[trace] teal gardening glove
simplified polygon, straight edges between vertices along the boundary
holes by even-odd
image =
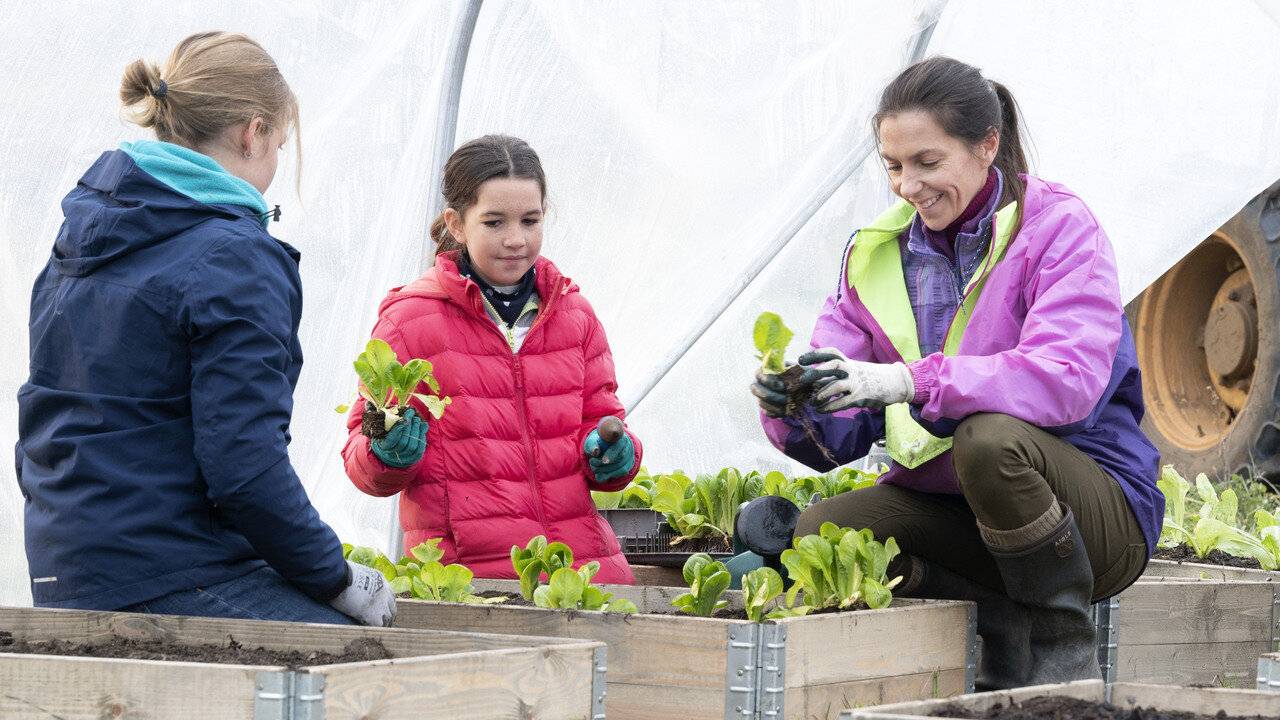
[[[611,425],[615,428],[621,428],[621,421],[611,416],[606,416],[589,434],[584,442],[583,451],[597,483],[604,483],[628,475],[633,468],[635,461],[635,446],[624,428],[619,432],[615,441],[611,442],[601,437],[602,428],[606,429],[606,434],[611,434],[606,426]]]
[[[408,409],[398,423],[382,439],[371,440],[371,451],[381,462],[389,467],[400,469],[409,467],[421,460],[426,448],[426,436],[428,429],[428,422],[417,415],[415,409]]]

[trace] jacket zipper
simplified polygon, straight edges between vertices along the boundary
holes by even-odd
[[[518,352],[514,347],[514,336],[499,329],[489,316],[483,305],[486,301],[481,294],[481,305],[479,309],[490,327],[507,342],[508,347],[511,351],[512,367],[514,376],[518,414],[520,419],[522,440],[526,456],[527,481],[534,495],[536,516],[544,530],[544,534],[549,534],[549,528],[545,517],[543,502],[535,471],[535,454],[529,426],[522,365]],[[525,337],[526,344],[533,332],[548,314],[553,301],[549,297],[545,305],[540,307],[540,311],[534,321]]]

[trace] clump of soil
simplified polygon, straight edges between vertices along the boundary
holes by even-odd
[[[778,376],[783,381],[787,394],[787,402],[785,406],[785,412],[788,416],[797,417],[801,414],[803,406],[808,404],[812,397],[813,389],[813,384],[803,384],[799,381],[807,369],[800,365],[792,365]]]
[[[361,432],[366,436],[375,440],[384,438],[387,434],[385,419],[383,412],[375,407],[370,403],[366,403],[364,411],[362,415]]]
[[[1184,544],[1171,548],[1158,548],[1153,558],[1157,559],[1181,562],[1199,563],[1251,569],[1261,569],[1261,564],[1255,559],[1234,556],[1219,550],[1213,550],[1204,558],[1197,557],[1194,551],[1190,546]]]
[[[1041,696],[1008,706],[998,704],[986,710],[970,710],[954,705],[948,705],[932,713],[933,717],[964,718],[978,720],[1268,720],[1261,715],[1245,716],[1227,716],[1223,710],[1214,715],[1207,715],[1176,711],[1164,711],[1140,707],[1125,709],[1106,703],[1069,698]]]
[[[16,640],[10,632],[0,631],[0,652],[7,653],[148,660],[182,661],[221,664],[266,665],[292,668],[387,659],[394,657],[378,639],[358,638],[348,643],[340,655],[319,651],[274,650],[265,648],[246,648],[229,635],[227,645],[195,644],[184,644],[161,640],[141,640],[116,636],[104,642],[81,643],[59,640],[42,640],[38,641]]]

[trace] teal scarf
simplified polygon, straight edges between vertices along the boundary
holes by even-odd
[[[130,156],[141,169],[178,192],[199,202],[209,204],[240,205],[254,210],[265,227],[267,223],[267,205],[261,193],[245,180],[229,173],[210,157],[177,144],[150,140],[121,143],[121,149]]]

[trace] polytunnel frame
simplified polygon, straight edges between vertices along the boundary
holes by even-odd
[[[755,280],[781,253],[838,190],[868,158],[876,145],[874,135],[869,132],[864,140],[853,148],[819,186],[808,202],[803,204],[782,226],[777,236],[756,255],[743,273],[731,281],[731,286],[713,302],[695,330],[689,333],[680,345],[665,356],[651,375],[643,381],[641,389],[631,401],[626,403],[628,413],[633,413],[657,385],[710,329]],[[939,0],[936,4],[925,8],[921,13],[921,26],[908,48],[903,68],[923,59],[934,31],[947,4],[947,0]]]
[[[784,223],[775,239],[759,252],[748,267],[711,306],[694,331],[688,334],[682,343],[664,357],[633,400],[627,403],[627,413],[632,413],[661,381],[719,319],[746,289],[790,243],[835,193],[869,157],[875,146],[874,136],[869,132],[865,139],[853,148],[819,186],[813,196]],[[441,87],[440,110],[430,164],[430,194],[425,222],[425,251],[421,269],[425,272],[434,262],[434,242],[429,231],[431,224],[443,209],[442,181],[444,165],[457,144],[457,124],[466,65],[483,0],[468,0],[447,51],[446,77]],[[923,58],[933,33],[947,4],[947,0],[940,0],[922,10],[920,26],[906,54],[905,67]],[[390,536],[392,552],[399,552],[403,544],[403,530],[399,521],[399,502],[393,504]]]

